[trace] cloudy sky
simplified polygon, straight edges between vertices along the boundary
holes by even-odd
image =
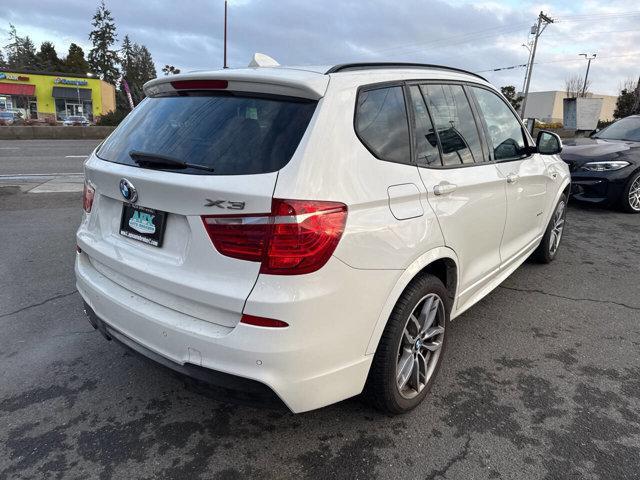
[[[562,90],[569,75],[584,75],[586,63],[578,53],[598,53],[591,69],[592,92],[615,95],[622,82],[640,76],[640,3],[636,0],[578,0],[537,3],[529,1],[397,0],[229,0],[229,63],[231,67],[245,67],[255,51],[269,54],[283,64],[330,64],[354,61],[402,61],[444,64],[481,72],[494,84],[522,86],[524,67],[493,72],[487,70],[525,64],[529,53],[522,44],[527,42],[529,30],[541,10],[558,20],[541,35],[532,82],[532,90]],[[105,0],[115,18],[119,40],[127,33],[133,40],[149,47],[159,71],[165,63],[173,64],[184,71],[221,68],[222,62],[223,0]],[[30,35],[37,45],[44,40],[53,41],[60,55],[66,53],[70,42],[79,43],[88,53],[90,24],[98,0],[22,0],[5,4],[0,11],[0,39],[6,44],[8,24],[14,24],[20,35]]]

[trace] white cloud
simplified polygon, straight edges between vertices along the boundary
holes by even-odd
[[[302,2],[298,0],[231,0],[229,10],[229,61],[232,66],[245,66],[255,51],[267,53],[283,64],[339,63],[349,61],[391,60],[436,63],[466,68],[475,71],[526,63],[528,53],[521,45],[541,8],[559,19],[541,35],[532,84],[534,90],[563,89],[566,76],[584,73],[585,63],[577,53],[599,53],[590,73],[594,92],[615,94],[622,79],[640,76],[640,8],[636,0],[548,2],[543,5],[530,1],[483,1],[476,3],[460,0],[445,0],[425,2],[418,0],[331,0]],[[106,0],[115,18],[120,38],[128,33],[135,42],[147,45],[159,67],[170,62],[185,71],[192,69],[221,68],[222,59],[223,1],[183,0],[179,3],[167,0]],[[0,28],[6,29],[11,21],[22,35],[29,34],[37,43],[52,39],[61,55],[65,53],[71,40],[89,51],[90,20],[97,3],[80,0],[66,0],[62,9],[59,0],[22,0],[4,6],[0,13]],[[484,73],[497,86],[512,84],[520,88],[525,69]],[[619,12],[638,12],[633,15]]]

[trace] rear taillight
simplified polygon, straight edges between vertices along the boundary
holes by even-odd
[[[332,255],[343,233],[347,216],[347,206],[338,202],[273,199],[271,213],[233,216],[222,215],[202,216],[204,225],[216,249],[223,255],[244,260],[261,262],[260,272],[268,274],[290,275],[310,273],[320,269]]]
[[[85,180],[83,192],[83,208],[85,212],[90,213],[91,211],[95,193],[95,189]]]

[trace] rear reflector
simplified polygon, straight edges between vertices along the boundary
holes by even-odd
[[[95,193],[95,189],[85,180],[83,191],[83,208],[85,212],[90,213],[91,211]]]
[[[285,322],[280,320],[272,319],[243,314],[240,323],[242,323],[256,326],[276,328],[283,328],[290,326]]]
[[[171,84],[175,90],[207,90],[226,89],[228,86],[228,80],[181,80],[179,81],[172,81]]]
[[[282,275],[292,275],[310,273],[320,269],[329,259],[337,246],[345,227],[347,215],[347,206],[338,202],[273,199],[271,213],[243,215],[215,215],[202,217],[205,228],[216,249],[223,255],[243,260],[261,262],[260,273]]]

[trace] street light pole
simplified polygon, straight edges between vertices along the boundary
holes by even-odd
[[[590,58],[587,54],[582,53],[584,54],[579,54],[580,56],[584,56],[584,58],[588,60],[588,63],[584,81],[581,97],[584,97],[586,92],[588,76],[590,68],[590,64],[592,60],[596,58],[597,54],[592,54]]]

